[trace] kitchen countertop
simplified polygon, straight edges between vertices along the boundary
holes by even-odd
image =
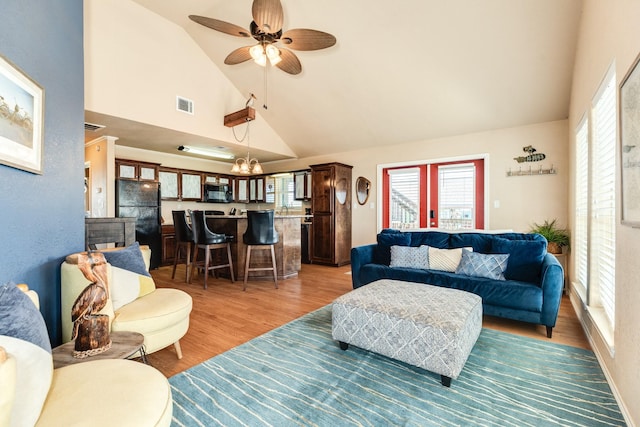
[[[246,213],[241,215],[204,215],[208,218],[215,218],[236,219],[247,219]],[[313,218],[313,215],[296,214],[284,215],[279,215],[277,214],[273,216],[275,219],[290,218],[300,218],[304,219],[309,218]]]

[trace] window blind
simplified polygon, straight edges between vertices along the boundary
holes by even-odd
[[[389,178],[389,187],[390,199],[389,208],[390,228],[419,228],[420,176],[420,168],[404,168],[388,170]]]
[[[589,120],[585,117],[577,128],[576,135],[576,160],[575,181],[576,185],[575,192],[575,224],[572,244],[575,264],[576,282],[582,285],[586,291],[588,288],[587,272],[588,268],[588,187],[589,165],[589,145],[588,138]]]
[[[616,220],[615,203],[615,190],[616,114],[616,89],[615,72],[607,76],[595,100],[592,111],[593,129],[593,150],[591,174],[592,175],[590,261],[590,283],[597,289],[592,289],[597,302],[601,304],[613,330],[615,315],[615,224]]]
[[[440,228],[455,229],[469,229],[473,228],[475,221],[474,209],[475,205],[475,168],[473,164],[459,164],[448,166],[438,166],[438,198],[439,202],[438,211],[438,223]]]

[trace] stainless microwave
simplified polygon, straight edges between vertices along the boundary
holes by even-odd
[[[230,184],[205,184],[204,189],[204,202],[215,203],[229,203],[233,202],[233,195]]]

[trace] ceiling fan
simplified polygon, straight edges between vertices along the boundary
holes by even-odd
[[[228,34],[240,37],[252,37],[259,42],[252,46],[246,46],[233,50],[225,59],[225,64],[234,65],[252,59],[261,66],[266,66],[267,60],[273,65],[290,74],[296,75],[302,71],[302,66],[297,56],[290,49],[304,51],[324,49],[334,45],[337,41],[334,36],[325,32],[309,29],[294,29],[283,32],[283,10],[280,0],[254,0],[252,7],[253,20],[250,25],[250,31],[231,23],[212,18],[194,15],[188,15],[191,20],[209,28]],[[288,48],[275,46],[280,43]]]

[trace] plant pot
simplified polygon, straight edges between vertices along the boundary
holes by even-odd
[[[548,253],[555,254],[561,254],[562,252],[562,246],[554,242],[548,242],[548,246],[547,249]]]

